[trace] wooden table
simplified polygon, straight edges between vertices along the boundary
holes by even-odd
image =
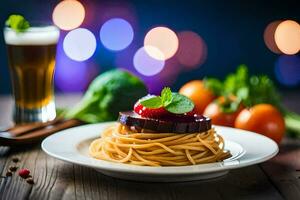
[[[40,148],[40,144],[23,148],[14,148],[0,147],[0,170],[2,177],[0,180],[0,199],[11,199],[15,200],[24,199],[64,199],[68,200],[73,199],[147,199],[151,200],[162,199],[214,199],[218,200],[225,199],[263,199],[261,200],[291,199],[300,200],[300,140],[285,139],[280,148],[280,153],[273,159],[260,165],[256,165],[240,169],[230,171],[228,175],[214,180],[179,183],[146,183],[125,181],[114,178],[108,177],[88,168],[75,165],[55,159],[45,154]],[[28,184],[16,174],[11,177],[4,177],[8,168],[12,163],[11,159],[16,156],[22,160],[18,164],[19,168],[25,167],[31,170],[35,183],[34,185]],[[0,126],[6,126],[11,123],[10,119],[12,102],[10,97],[0,97]],[[300,113],[300,94],[294,93],[284,95],[284,103],[295,111]],[[69,95],[67,96],[57,96],[57,104],[60,106],[72,105],[79,99],[79,95]]]

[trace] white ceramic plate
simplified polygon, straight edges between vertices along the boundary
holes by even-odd
[[[261,135],[252,132],[231,128],[219,126],[215,126],[216,131],[225,139],[225,149],[228,149],[232,153],[232,157],[222,162],[187,166],[171,167],[159,167],[137,166],[126,164],[122,164],[99,160],[93,158],[88,155],[88,147],[92,140],[99,137],[101,133],[106,127],[111,125],[116,122],[108,122],[106,123],[102,123],[90,125],[86,125],[68,129],[59,132],[46,138],[42,143],[42,149],[49,155],[62,160],[76,164],[92,168],[104,174],[114,177],[131,180],[142,181],[167,182],[187,181],[214,178],[226,174],[229,170],[243,167],[263,162],[271,158],[277,154],[278,150],[277,144],[270,139]]]

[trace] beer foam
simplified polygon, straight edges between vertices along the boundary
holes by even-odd
[[[45,45],[56,44],[58,40],[59,36],[59,30],[57,27],[53,26],[47,26],[45,27],[31,27],[24,32],[18,33],[17,33],[13,30],[9,28],[5,28],[4,31],[4,37],[6,44],[15,45]]]

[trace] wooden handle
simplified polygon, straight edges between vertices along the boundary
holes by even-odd
[[[55,124],[63,121],[63,119],[59,118],[57,118],[53,120],[48,122],[40,122],[30,123],[22,125],[18,125],[14,127],[7,129],[6,132],[9,132],[12,136],[16,137],[39,129],[42,129],[48,126],[53,125]]]
[[[7,146],[13,146],[18,145],[31,144],[41,140],[42,139],[58,131],[84,124],[82,123],[84,122],[74,119],[68,119],[70,120],[66,120],[60,121],[52,125],[46,127],[42,129],[34,130],[36,131],[29,132],[20,136],[9,138],[0,137],[0,145]]]

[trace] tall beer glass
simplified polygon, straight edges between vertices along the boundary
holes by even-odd
[[[15,102],[14,111],[14,116],[13,116],[15,123],[39,122],[43,122],[51,120],[55,118],[56,114],[54,100],[53,81],[55,62],[56,47],[59,36],[59,30],[54,26],[48,25],[46,26],[37,26],[31,27],[24,32],[18,33],[7,27],[4,28],[4,37],[7,48],[11,79],[13,88],[13,94]]]

